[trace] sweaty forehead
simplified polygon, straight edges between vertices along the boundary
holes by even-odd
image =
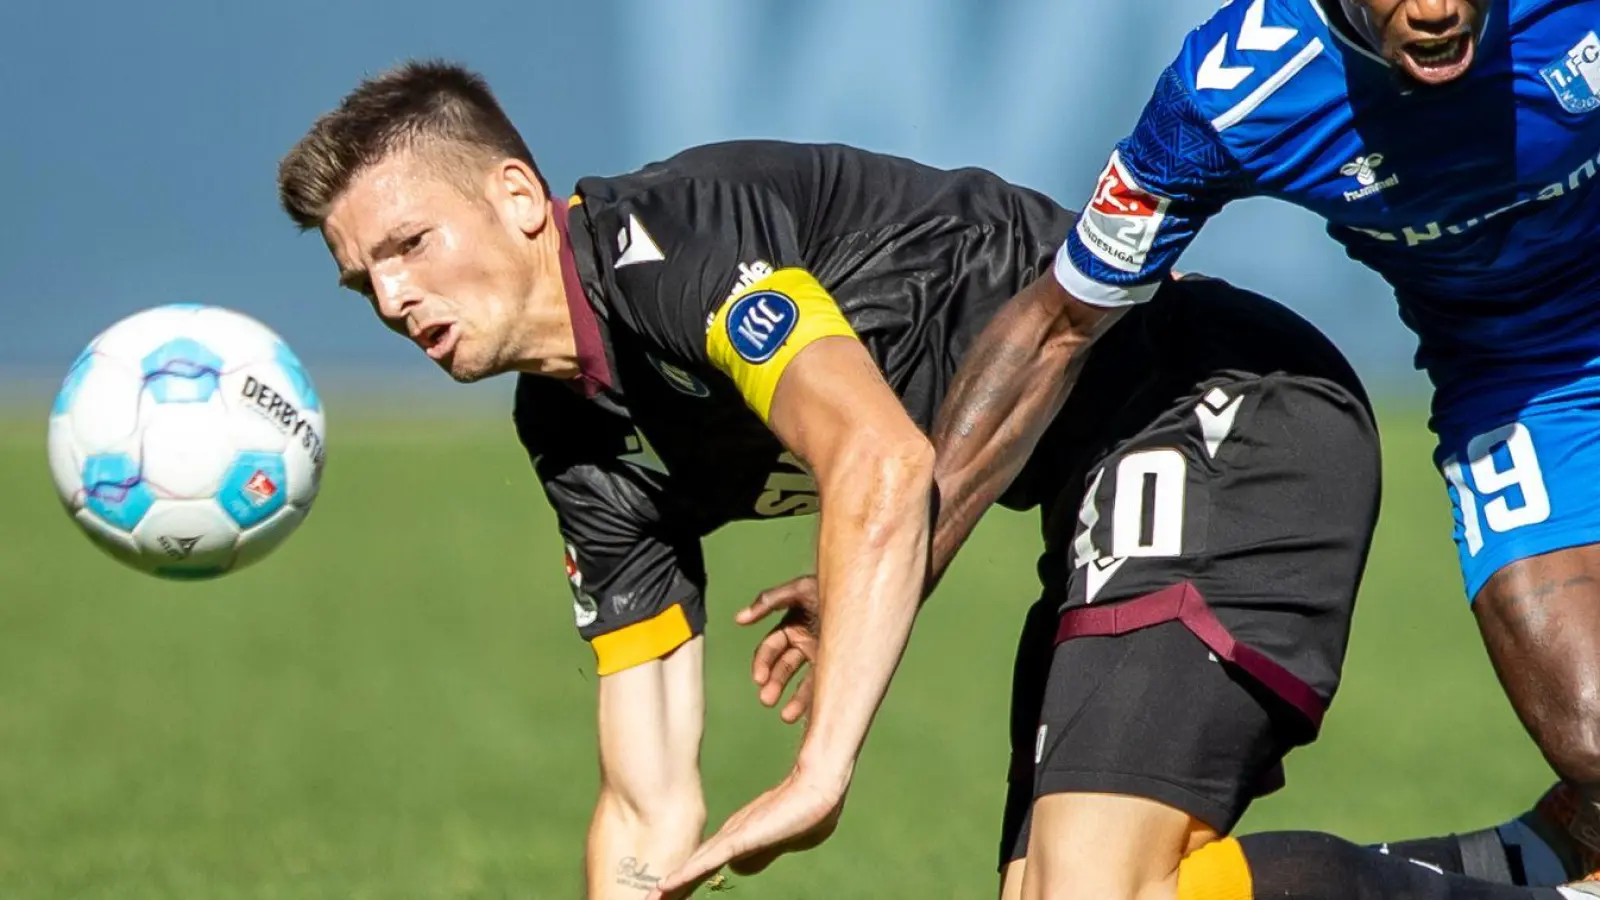
[[[356,263],[364,252],[402,226],[428,223],[456,215],[465,198],[458,181],[451,179],[440,166],[410,154],[392,156],[358,172],[331,206],[323,227],[324,237],[342,264]]]

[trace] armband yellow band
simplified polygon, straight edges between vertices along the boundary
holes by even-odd
[[[613,632],[597,636],[590,643],[597,660],[597,673],[601,676],[609,675],[665,656],[694,637],[693,633],[681,605],[673,604],[663,612],[649,619],[634,623]]]
[[[798,268],[780,269],[730,297],[715,313],[707,334],[706,347],[709,360],[734,380],[746,402],[765,421],[769,420],[772,401],[781,375],[797,353],[813,342],[829,336],[857,336],[829,293],[809,272]]]

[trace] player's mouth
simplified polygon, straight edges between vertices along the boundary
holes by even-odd
[[[1411,41],[1403,45],[1399,54],[1403,69],[1414,79],[1424,84],[1437,85],[1449,82],[1460,76],[1470,67],[1475,51],[1475,42],[1469,33],[1461,33],[1452,36]]]
[[[414,339],[424,350],[428,357],[436,361],[444,360],[454,349],[460,338],[460,329],[455,323],[437,323],[425,326],[419,330]]]

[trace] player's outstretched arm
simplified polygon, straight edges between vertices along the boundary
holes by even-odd
[[[1071,295],[1048,270],[1000,309],[969,349],[936,416],[931,435],[937,453],[936,474],[941,506],[933,540],[932,569],[926,590],[930,592],[985,511],[995,502],[1021,471],[1044,432],[1065,402],[1090,345],[1126,311],[1127,306],[1103,307],[1082,302]]]
[[[927,573],[934,449],[904,410],[863,345],[852,338],[836,337],[816,342],[794,360],[776,390],[770,424],[777,436],[812,468],[821,498],[817,573],[822,606],[813,714],[798,764],[846,782],[872,719],[904,650]]]
[[[729,862],[740,873],[759,871],[782,853],[814,847],[833,831],[864,739],[905,649],[922,592],[928,559],[933,461],[933,447],[907,415],[863,345],[853,337],[837,336],[811,342],[787,367],[773,397],[768,423],[779,438],[813,470],[822,500],[817,569],[821,603],[812,715],[793,771],[781,784],[739,811],[678,870],[663,880],[657,897],[679,897]]]
[[[702,837],[706,816],[699,771],[699,755],[703,724],[703,637],[696,637],[664,657],[600,677],[598,723],[601,778],[600,792],[588,834],[585,865],[588,900],[642,900],[662,876],[688,857]]]

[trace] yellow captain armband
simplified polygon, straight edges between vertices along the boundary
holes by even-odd
[[[797,353],[813,342],[829,336],[857,336],[829,293],[807,270],[788,267],[775,272],[730,296],[714,315],[705,340],[709,360],[734,380],[746,402],[766,422],[780,377]]]

